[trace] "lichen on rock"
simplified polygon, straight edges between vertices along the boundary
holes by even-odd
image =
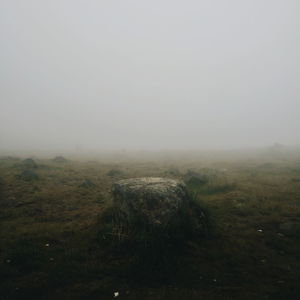
[[[129,219],[132,217],[137,215],[144,218],[147,223],[155,225],[167,225],[172,218],[178,211],[181,206],[188,201],[188,193],[184,183],[178,180],[155,177],[145,177],[141,178],[136,178],[117,181],[113,186],[113,190],[114,202]]]

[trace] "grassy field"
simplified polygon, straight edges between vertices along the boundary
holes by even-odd
[[[32,159],[5,157],[0,158],[0,299],[113,299],[115,291],[119,293],[118,299],[290,299],[300,299],[300,290],[299,286],[300,268],[299,256],[300,252],[300,160],[300,156],[272,158],[267,156],[249,159],[243,158],[230,159],[172,158],[124,160],[96,160]],[[155,265],[151,268],[136,268],[133,263],[135,250],[107,246],[100,235],[99,218],[111,201],[111,185],[115,180],[134,177],[151,176],[186,179],[188,174],[198,174],[204,181],[191,180],[187,182],[189,191],[209,215],[211,230],[207,236],[190,242],[187,248],[175,257],[176,263],[167,266]]]

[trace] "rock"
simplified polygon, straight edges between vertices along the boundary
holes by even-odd
[[[300,236],[300,224],[292,222],[284,222],[286,223],[282,223],[279,225],[279,229],[280,233],[281,233],[287,236]]]
[[[157,225],[166,225],[178,211],[183,204],[188,203],[189,198],[185,184],[179,180],[151,177],[145,177],[143,178],[139,178],[120,180],[113,185],[113,190],[114,202],[129,219],[135,216],[139,216],[141,217],[150,224]]]
[[[195,197],[189,197],[187,189],[185,185],[182,181],[167,178],[151,177],[144,177],[116,181],[112,186],[113,198],[112,205],[108,206],[99,216],[98,223],[99,230],[98,235],[106,245],[115,245],[117,242],[118,248],[123,241],[126,246],[130,245],[131,252],[135,252],[134,256],[138,258],[143,265],[147,264],[152,268],[154,263],[163,263],[174,257],[189,244],[188,242],[194,239],[199,241],[209,235],[210,231],[210,223],[204,211],[199,205]]]

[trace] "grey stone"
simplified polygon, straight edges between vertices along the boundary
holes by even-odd
[[[121,211],[127,215],[130,220],[131,217],[138,216],[143,217],[149,224],[158,225],[166,225],[178,211],[183,204],[188,202],[189,199],[187,190],[185,184],[178,180],[154,177],[146,177],[142,178],[136,178],[117,181],[113,186],[114,203],[119,207]]]

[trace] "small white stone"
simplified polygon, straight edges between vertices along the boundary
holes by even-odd
[[[119,292],[114,292],[114,296],[115,298],[119,296]]]
[[[261,229],[256,230],[259,232],[263,232],[263,230]]]
[[[44,245],[47,247],[49,247],[51,245],[47,243],[47,244]]]

